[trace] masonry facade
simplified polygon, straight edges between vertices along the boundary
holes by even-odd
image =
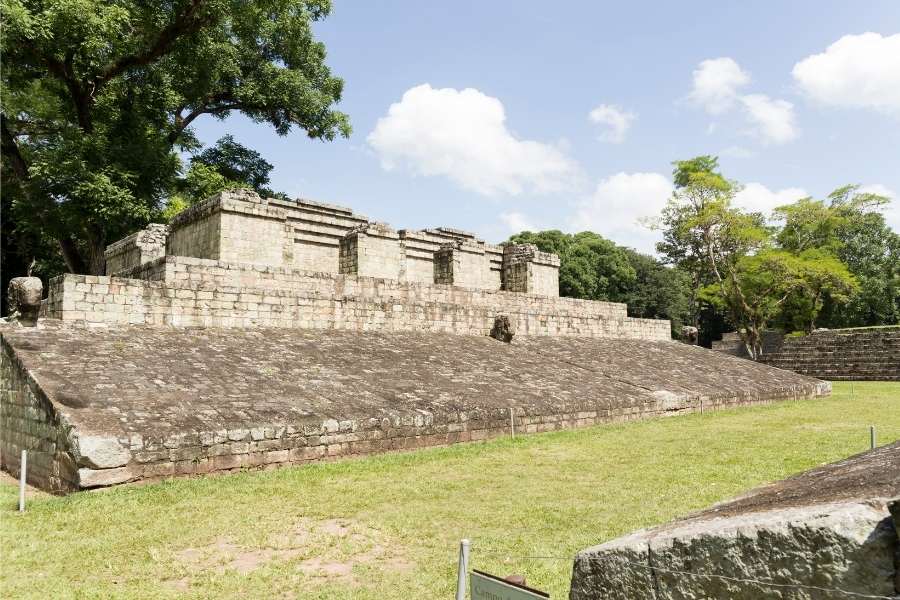
[[[464,231],[448,228],[398,231],[341,207],[302,200],[263,199],[252,191],[238,190],[219,194],[180,213],[168,226],[153,225],[107,247],[107,277],[68,275],[52,280],[43,314],[47,317],[91,325],[124,324],[187,327],[262,327],[437,332],[487,336],[497,316],[508,316],[517,335],[607,337],[659,340],[670,339],[670,324],[665,320],[628,318],[625,304],[559,298],[559,258],[529,245],[491,245]]]

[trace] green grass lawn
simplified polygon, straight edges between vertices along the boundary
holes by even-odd
[[[16,513],[17,490],[9,481],[0,486],[0,592],[4,598],[451,598],[455,589],[456,547],[461,538],[472,539],[472,566],[499,574],[525,573],[529,584],[551,592],[554,598],[566,598],[572,562],[509,558],[504,556],[571,556],[579,550],[639,528],[667,521],[759,485],[868,449],[870,423],[878,427],[879,444],[900,440],[900,383],[836,383],[830,398],[583,429],[269,471],[173,481],[58,497],[32,494],[26,514]]]

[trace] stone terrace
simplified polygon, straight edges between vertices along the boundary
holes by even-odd
[[[671,342],[618,339],[528,337],[506,344],[481,336],[410,332],[392,333],[282,329],[186,329],[127,326],[88,330],[44,319],[42,327],[2,330],[2,417],[4,469],[17,473],[18,447],[29,449],[29,481],[55,492],[175,475],[297,463],[326,458],[477,440],[509,433],[511,407],[517,431],[526,433],[704,409],[828,394],[828,383],[703,349]]]

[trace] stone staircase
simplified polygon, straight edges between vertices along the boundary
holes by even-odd
[[[820,331],[804,337],[786,337],[778,350],[763,354],[760,361],[772,366],[827,380],[861,380],[900,381],[900,327],[868,328]]]

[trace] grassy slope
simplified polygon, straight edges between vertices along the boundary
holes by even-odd
[[[473,566],[501,574],[526,573],[529,584],[551,591],[554,598],[567,597],[570,561],[504,560],[503,554],[571,556],[578,550],[641,527],[666,521],[756,486],[867,449],[869,423],[878,425],[880,444],[900,439],[900,383],[836,383],[831,398],[546,434],[302,467],[121,488],[60,498],[34,497],[24,515],[15,512],[16,489],[8,483],[0,485],[0,589],[5,597],[109,597],[452,598],[458,539],[473,539]],[[204,549],[225,541],[248,550],[294,546],[283,554],[274,553],[248,574],[215,567]],[[317,555],[335,563],[353,564],[354,585],[299,568]],[[330,536],[326,519],[344,518],[355,536]],[[176,553],[190,547],[201,548],[203,568]],[[299,524],[313,532],[292,542],[284,535]]]

